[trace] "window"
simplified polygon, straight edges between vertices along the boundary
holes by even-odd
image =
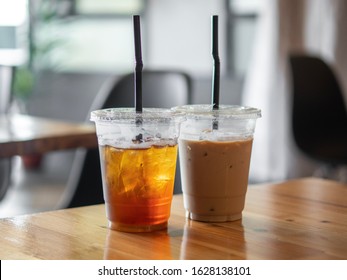
[[[248,66],[249,60],[252,50],[256,26],[257,18],[261,4],[261,0],[227,0],[228,10],[229,15],[227,24],[228,26],[228,37],[227,41],[229,52],[227,69],[230,74],[240,77],[243,77]]]
[[[0,65],[17,65],[21,64],[25,62],[27,57],[27,37],[26,37],[28,25],[27,4],[27,0],[14,0],[10,1],[0,1]]]
[[[261,0],[191,0],[183,1],[167,0],[163,1],[131,0],[34,0],[36,7],[52,6],[56,13],[52,20],[45,16],[35,22],[35,41],[51,55],[42,56],[40,60],[41,66],[66,71],[91,71],[118,72],[132,71],[134,66],[132,14],[141,14],[143,50],[145,67],[163,67],[180,68],[193,74],[209,76],[211,72],[212,66],[210,51],[210,15],[215,14],[220,14],[220,51],[222,62],[222,71],[223,75],[242,77],[247,69],[250,55],[253,45],[253,39]],[[35,12],[45,12],[39,9]]]
[[[49,55],[43,56],[39,63],[44,68],[52,68],[64,71],[75,71],[79,72],[88,71],[127,71],[133,68],[133,35],[132,19],[131,15],[136,14],[141,14],[144,8],[145,0],[121,0],[117,1],[111,0],[65,0],[61,1],[45,0],[40,0],[40,4],[36,6],[36,13],[41,13],[34,24],[35,34],[35,39],[39,49],[46,49],[50,47]],[[45,16],[48,10],[55,13],[51,18]],[[46,11],[43,5],[46,4]]]
[[[73,8],[74,13],[81,15],[120,15],[118,16],[137,14],[142,12],[144,8],[144,0],[117,0],[119,1],[111,0],[72,0]]]

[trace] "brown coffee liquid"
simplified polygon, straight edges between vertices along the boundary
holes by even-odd
[[[245,195],[247,190],[251,152],[253,139],[230,141],[223,142],[205,141],[179,140],[179,150],[182,184],[184,195],[185,205],[188,216],[196,220],[209,221],[226,221],[239,219],[244,206]]]

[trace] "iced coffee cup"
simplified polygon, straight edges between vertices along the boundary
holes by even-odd
[[[177,152],[177,141],[179,133],[179,123],[181,119],[178,113],[163,109],[143,109],[143,113],[136,113],[133,108],[116,108],[95,111],[91,112],[91,120],[95,122],[100,154],[104,196],[109,227],[116,230],[131,232],[147,232],[166,228],[170,214],[176,166]]]
[[[247,189],[253,137],[256,121],[261,115],[261,111],[255,108],[226,105],[220,105],[218,110],[212,110],[212,105],[187,105],[173,108],[177,112],[182,112],[186,113],[186,119],[181,125],[179,140],[179,156],[181,172],[181,178],[184,202],[187,217],[193,220],[208,222],[221,222],[238,220],[242,217]]]

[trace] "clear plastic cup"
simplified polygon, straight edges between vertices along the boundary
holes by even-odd
[[[186,113],[186,119],[181,125],[179,140],[179,154],[184,205],[187,217],[193,220],[209,222],[220,222],[237,220],[242,217],[247,189],[253,137],[257,118],[261,117],[261,111],[255,108],[229,105],[220,105],[218,110],[212,110],[212,105],[187,105],[171,108],[176,112],[182,112]]]
[[[151,108],[143,109],[143,113],[136,113],[133,108],[114,108],[94,111],[91,114],[91,120],[95,122],[98,140],[103,183],[103,189],[109,228],[121,231],[134,232],[147,232],[166,228],[170,214],[177,158],[177,141],[179,133],[179,123],[182,119],[179,114],[166,109],[157,109]]]

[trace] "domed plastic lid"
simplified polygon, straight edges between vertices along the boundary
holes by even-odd
[[[121,121],[127,122],[131,122],[140,119],[143,121],[154,122],[172,121],[179,117],[185,115],[181,112],[175,112],[169,109],[157,108],[144,108],[142,113],[136,112],[134,108],[107,108],[109,109],[104,109],[93,111],[91,113],[91,121],[98,122],[123,122]]]
[[[178,106],[171,109],[176,112],[181,112],[185,113],[187,117],[206,118],[210,118],[208,117],[214,118],[217,116],[220,118],[248,119],[256,119],[261,117],[261,110],[256,108],[244,106],[232,105],[220,105],[218,109],[213,109],[213,105],[203,104],[199,104],[195,105],[188,105]]]

